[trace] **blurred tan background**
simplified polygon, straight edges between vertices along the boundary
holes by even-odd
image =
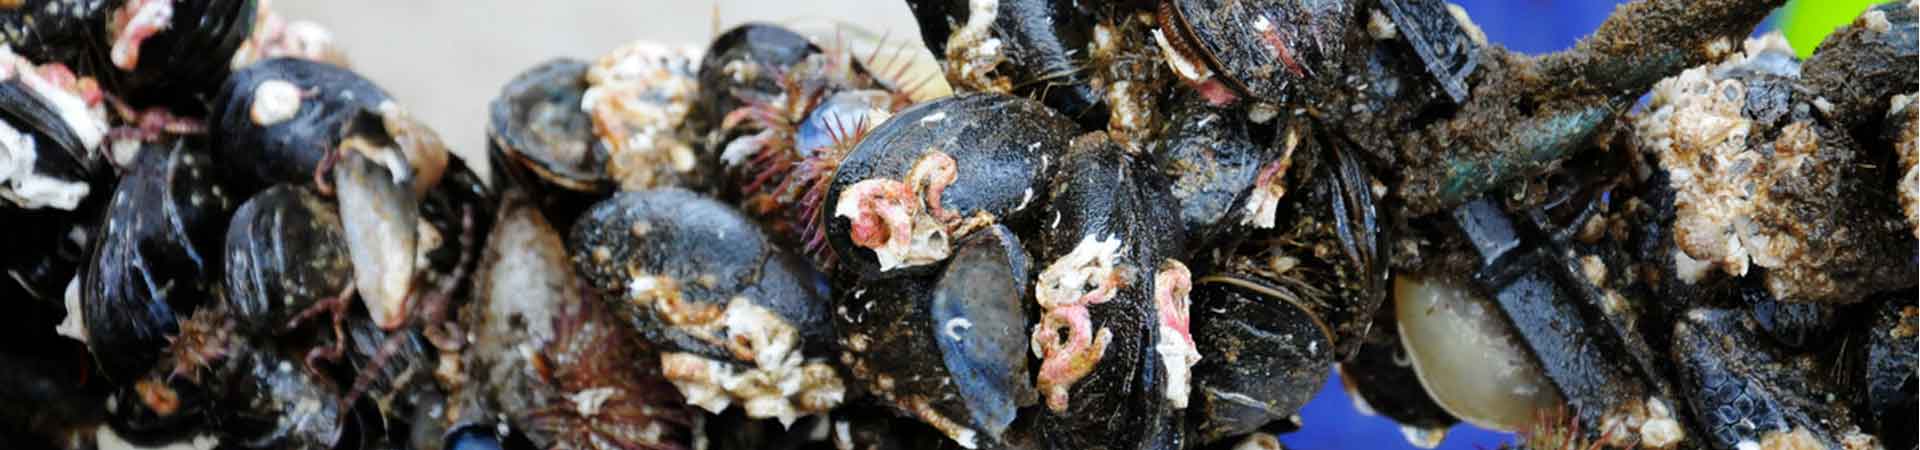
[[[374,80],[435,129],[464,156],[477,157],[483,152],[487,104],[513,75],[542,61],[563,56],[590,60],[627,42],[644,38],[663,43],[703,47],[719,30],[747,21],[779,22],[825,43],[843,35],[858,48],[868,48],[883,35],[890,46],[904,43],[922,59],[928,59],[910,12],[902,0],[546,0],[274,0],[270,6],[290,19],[312,20],[330,29],[356,71]]]

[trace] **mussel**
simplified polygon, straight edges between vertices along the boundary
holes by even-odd
[[[939,275],[907,276],[876,280],[836,294],[835,323],[842,349],[841,361],[869,392],[900,414],[920,420],[964,448],[997,448],[1021,409],[1038,401],[1028,371],[1028,324],[1032,323],[1024,305],[1031,266],[1019,241],[1007,228],[997,225],[961,240],[953,259]]]
[[[737,401],[752,418],[776,418],[788,425],[802,415],[824,412],[843,401],[846,389],[836,368],[825,359],[832,355],[832,327],[824,294],[817,289],[816,275],[802,260],[778,247],[744,215],[717,201],[679,188],[620,193],[592,207],[575,224],[568,237],[571,260],[590,288],[659,352],[664,375],[684,394],[688,403],[718,413]]]
[[[1192,275],[1179,260],[1184,257],[1181,225],[1168,183],[1144,161],[1130,158],[1101,132],[1076,137],[1062,160],[1046,202],[1039,235],[1031,241],[1041,269],[1034,282],[1034,299],[1042,313],[1031,338],[1034,353],[1041,363],[1034,380],[1046,406],[1040,421],[1043,438],[1052,448],[1163,448],[1182,445],[1183,437],[1174,409],[1187,405],[1190,389],[1189,370],[1202,356],[1194,347],[1189,328],[1188,293]]]
[[[233,55],[249,37],[259,8],[259,0],[126,0],[113,9],[105,24],[107,59],[117,71],[118,89],[137,98],[192,103],[217,88],[228,76]]]
[[[214,291],[223,262],[221,241],[232,210],[238,202],[225,190],[204,139],[178,139],[141,148],[134,171],[123,178],[113,193],[100,236],[90,252],[90,265],[80,278],[80,290],[90,347],[115,351],[94,353],[107,377],[117,381],[130,380],[153,363],[167,336],[177,332],[177,321],[200,306],[215,302]]]
[[[1024,228],[1037,221],[1049,189],[1048,173],[1052,173],[1075,128],[1067,119],[1034,101],[1002,95],[981,94],[956,96],[917,105],[894,116],[870,133],[840,162],[817,219],[825,224],[825,239],[839,259],[862,278],[875,278],[920,271],[951,256],[953,241],[995,222]]]

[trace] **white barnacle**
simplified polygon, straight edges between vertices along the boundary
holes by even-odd
[[[286,80],[273,79],[262,82],[255,87],[248,115],[257,126],[272,126],[283,122],[295,116],[302,107],[302,90]]]

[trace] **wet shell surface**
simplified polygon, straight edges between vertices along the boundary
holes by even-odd
[[[950,97],[922,104],[898,113],[867,135],[839,165],[822,209],[828,241],[837,256],[865,277],[891,276],[942,261],[951,255],[953,240],[991,223],[1030,224],[1048,192],[1048,176],[1059,162],[1075,125],[1035,101],[1002,95],[982,94]]]
[[[825,411],[841,402],[846,392],[837,370],[821,359],[829,357],[833,340],[827,300],[815,287],[815,274],[796,256],[779,249],[743,214],[715,200],[681,189],[620,193],[592,207],[574,226],[569,239],[573,264],[587,282],[628,323],[660,351],[664,373],[691,403],[716,413],[737,402],[754,418],[777,418],[788,424],[802,415]]]

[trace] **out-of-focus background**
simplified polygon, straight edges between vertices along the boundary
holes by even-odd
[[[379,83],[467,157],[482,156],[487,106],[500,87],[521,70],[551,58],[568,57],[590,60],[629,41],[640,39],[699,47],[724,28],[747,21],[781,23],[823,41],[844,40],[861,49],[882,41],[890,48],[900,45],[931,66],[904,0],[564,0],[540,2],[504,0],[279,0],[272,6],[292,19],[313,20],[331,29],[356,70]],[[1466,8],[1492,41],[1522,52],[1542,53],[1566,48],[1598,26],[1619,0],[1454,0]],[[1350,448],[1411,448],[1396,425],[1383,418],[1360,415],[1343,393],[1337,373],[1300,415],[1305,429],[1281,437],[1290,449],[1307,450]],[[1794,0],[1763,29],[1782,29],[1802,56],[1809,54],[1822,36],[1861,13],[1873,0]],[[1459,425],[1439,445],[1445,449],[1491,449],[1512,441],[1510,435]]]

